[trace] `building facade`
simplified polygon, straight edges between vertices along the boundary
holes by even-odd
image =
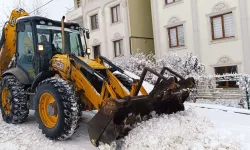
[[[91,50],[91,58],[93,58],[99,54],[100,54],[109,58],[112,59],[117,56],[122,55],[127,56],[131,54],[135,54],[138,50],[147,54],[154,51],[153,29],[152,24],[151,7],[150,0],[74,0],[75,5],[74,10],[70,11],[66,16],[68,20],[79,23],[81,26],[90,30],[90,39],[86,41],[88,46]]]
[[[235,72],[242,73],[250,73],[250,27],[250,22],[249,18],[250,14],[250,0],[151,0],[152,13],[155,47],[155,52],[158,58],[171,52],[176,52],[183,57],[187,52],[191,52],[198,56],[199,60],[205,65],[207,73],[214,73],[218,74]],[[227,83],[229,87],[231,82]]]

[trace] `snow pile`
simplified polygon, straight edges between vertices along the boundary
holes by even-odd
[[[233,150],[240,150],[244,145],[237,139],[235,135],[233,136],[226,132],[218,131],[213,125],[207,118],[198,116],[197,113],[189,109],[189,110],[175,114],[171,115],[164,115],[158,116],[140,124],[130,132],[128,136],[114,144],[110,145],[102,145],[98,148],[101,150],[113,150],[117,149],[122,150],[166,150],[164,149],[173,150],[179,149],[184,150],[203,150],[207,149],[220,150],[224,150],[228,149]]]

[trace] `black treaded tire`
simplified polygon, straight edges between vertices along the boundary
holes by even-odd
[[[3,120],[7,123],[17,124],[25,122],[27,118],[29,113],[27,97],[25,93],[24,87],[25,86],[21,84],[16,77],[11,75],[4,76],[1,82],[0,95],[0,107]],[[11,110],[10,114],[5,114],[4,109],[3,107],[2,109],[2,90],[5,88],[7,88],[10,93],[10,98]]]
[[[77,97],[76,92],[72,84],[60,78],[53,77],[43,81],[38,85],[36,94],[35,95],[34,100],[35,110],[35,114],[36,120],[39,125],[40,130],[41,129],[43,134],[48,138],[52,140],[65,140],[71,137],[76,131],[79,126],[79,122],[81,115],[80,104],[80,100],[78,96]],[[47,128],[43,123],[40,117],[39,110],[39,104],[41,95],[46,92],[52,94],[55,99],[56,102],[58,107],[58,120],[54,128]]]
[[[126,76],[122,74],[116,73],[114,73],[114,74],[119,81],[130,91],[131,90],[133,81],[131,80]]]

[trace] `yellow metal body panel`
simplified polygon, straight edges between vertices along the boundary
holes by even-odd
[[[8,66],[10,63],[16,51],[16,20],[21,17],[25,16],[29,16],[29,14],[23,10],[13,10],[11,14],[10,18],[7,24],[4,29],[5,37],[5,41],[1,50],[0,55],[0,72],[1,74],[7,70]],[[0,78],[1,80],[1,75]]]
[[[56,54],[53,58],[52,58],[50,64],[51,62],[52,69],[55,70],[59,72],[59,76],[66,80],[68,80],[72,82],[80,95],[81,100],[85,107],[84,109],[86,110],[90,110],[94,109],[99,110],[107,101],[107,100],[111,98],[116,99],[121,99],[127,96],[132,95],[133,95],[138,85],[138,83],[132,85],[132,90],[128,91],[113,74],[111,71],[110,72],[98,58],[95,62],[95,60],[92,60],[81,57],[78,57],[94,69],[102,69],[106,70],[106,72],[108,80],[103,82],[101,91],[99,94],[97,91],[89,81],[83,74],[80,70],[80,65],[73,61],[71,61],[69,55]],[[146,95],[147,93],[143,87],[140,90],[143,95]]]
[[[78,57],[94,69],[105,69],[107,68],[103,65],[99,63],[95,60],[89,59],[82,57]]]
[[[110,83],[114,89],[114,91],[118,94],[120,98],[122,98],[129,95],[129,90],[127,93],[124,89],[122,83],[120,83],[118,79],[111,73],[113,72],[107,71],[107,75]]]

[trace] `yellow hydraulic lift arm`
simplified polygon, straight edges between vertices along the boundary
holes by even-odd
[[[7,69],[16,51],[16,22],[18,18],[25,16],[29,16],[29,14],[25,11],[22,9],[16,9],[12,11],[12,12],[8,22],[7,21],[3,28],[3,33],[1,38],[0,47],[0,73],[3,74]],[[1,75],[0,78],[1,80]]]

